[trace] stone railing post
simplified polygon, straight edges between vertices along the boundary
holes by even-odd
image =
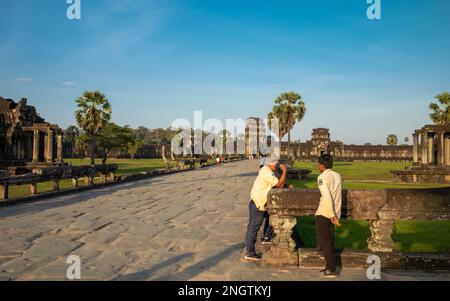
[[[85,176],[84,179],[85,183],[87,186],[95,184],[94,183],[94,177],[91,175],[87,175],[89,176]]]
[[[59,191],[60,189],[60,180],[54,180],[53,185],[53,190],[55,191]]]
[[[31,195],[35,195],[38,194],[38,190],[37,183],[34,183],[30,184],[30,193]]]
[[[3,200],[7,200],[9,197],[9,184],[7,183],[2,183],[4,184],[0,184],[0,201]]]
[[[270,216],[270,223],[272,226],[276,235],[274,243],[275,243],[276,247],[294,252],[296,249],[296,243],[292,238],[293,230],[297,223],[297,218],[293,216],[284,217],[276,216]]]
[[[392,237],[394,222],[393,220],[376,220],[374,221],[370,221],[370,226],[371,236],[368,240],[368,248],[373,252],[393,252],[394,245],[391,235]]]
[[[298,266],[299,260],[296,243],[292,238],[293,230],[297,223],[297,218],[294,216],[284,216],[270,215],[270,223],[274,230],[276,236],[274,242],[269,251],[265,252],[263,255],[263,265],[268,266]]]

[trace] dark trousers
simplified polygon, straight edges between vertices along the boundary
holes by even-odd
[[[334,253],[334,226],[330,219],[322,216],[316,216],[316,236],[319,250],[321,250],[325,258],[326,262],[326,270],[336,271],[336,261]]]
[[[270,226],[269,218],[269,214],[258,209],[253,201],[250,201],[249,208],[249,221],[247,229],[246,242],[247,255],[256,255],[255,245],[257,240],[257,236],[260,229],[264,223],[264,238],[273,239],[274,233],[272,226]]]

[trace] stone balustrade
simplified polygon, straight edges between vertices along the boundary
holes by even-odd
[[[342,215],[343,219],[365,220],[369,221],[371,236],[368,240],[368,247],[371,252],[393,252],[393,241],[391,237],[393,230],[394,222],[401,220],[450,220],[450,186],[449,188],[427,189],[396,189],[374,190],[357,190],[343,191],[343,198]],[[274,189],[269,193],[268,202],[268,211],[271,217],[271,223],[276,234],[275,243],[264,257],[268,261],[275,260],[280,265],[294,265],[298,264],[297,244],[293,237],[294,229],[297,223],[297,217],[314,215],[319,205],[320,195],[319,190],[305,190],[297,189],[290,191],[286,189]]]
[[[37,184],[44,182],[53,182],[53,187],[55,191],[60,190],[60,181],[66,179],[72,179],[72,183],[74,187],[78,187],[79,178],[84,178],[86,185],[94,185],[94,176],[100,175],[102,184],[108,182],[108,176],[110,176],[111,181],[114,181],[114,174],[119,167],[115,164],[107,164],[105,165],[100,165],[92,166],[88,165],[84,166],[71,166],[49,167],[40,168],[40,167],[33,168],[33,173],[23,175],[15,176],[0,175],[0,200],[9,200],[9,187],[13,186],[30,185],[30,194],[34,195],[38,193]]]
[[[288,167],[287,174],[288,179],[293,179],[300,180],[309,178],[310,174],[311,176],[312,171],[308,169],[289,168]]]

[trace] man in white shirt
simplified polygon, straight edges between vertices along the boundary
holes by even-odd
[[[333,278],[337,277],[336,268],[336,261],[334,253],[334,226],[340,226],[340,224],[342,201],[342,180],[340,175],[332,170],[333,164],[333,158],[329,155],[326,154],[319,157],[318,161],[321,174],[318,178],[318,186],[321,193],[321,197],[318,209],[316,213],[316,235],[318,246],[326,260],[326,268],[322,271],[327,278]]]

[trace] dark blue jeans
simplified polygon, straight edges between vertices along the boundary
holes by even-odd
[[[249,221],[247,230],[246,241],[246,247],[248,255],[256,255],[255,245],[257,240],[257,236],[260,229],[264,222],[264,238],[271,239],[273,238],[274,234],[273,228],[270,225],[269,219],[269,215],[267,212],[261,211],[258,209],[253,201],[250,201],[249,208]]]

